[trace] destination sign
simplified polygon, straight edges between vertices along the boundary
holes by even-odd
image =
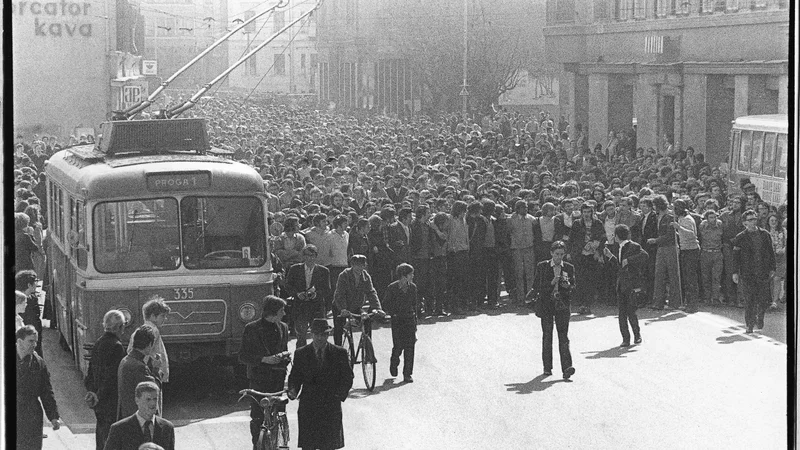
[[[211,182],[210,172],[173,172],[169,173],[163,172],[162,173],[148,174],[146,178],[148,190],[157,192],[170,191],[190,191],[210,188]]]

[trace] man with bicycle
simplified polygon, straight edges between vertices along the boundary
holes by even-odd
[[[334,342],[337,346],[342,344],[342,335],[347,316],[353,313],[358,314],[364,305],[368,303],[371,310],[377,310],[380,316],[385,314],[381,309],[381,305],[370,275],[365,269],[367,264],[367,256],[355,254],[350,257],[350,267],[346,269],[339,275],[336,285],[333,310],[334,314]],[[364,329],[367,334],[371,336],[371,319],[365,318]]]
[[[289,330],[287,325],[281,320],[285,314],[286,303],[283,299],[269,294],[264,301],[262,318],[247,324],[243,333],[241,349],[239,353],[239,361],[247,366],[248,387],[255,391],[271,393],[283,390],[286,377],[289,358],[288,346]],[[251,407],[250,418],[251,416],[250,428],[254,449],[257,443],[261,425],[264,420],[264,411],[258,403],[253,403]],[[281,412],[285,411],[285,405],[281,404],[277,406]]]

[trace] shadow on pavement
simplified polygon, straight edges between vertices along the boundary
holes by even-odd
[[[644,325],[648,325],[659,322],[665,322],[674,321],[686,317],[686,314],[679,310],[653,310],[645,309],[640,313],[638,315],[639,319],[644,322]]]
[[[634,346],[626,347],[615,346],[605,350],[600,351],[596,351],[582,352],[582,354],[592,354],[591,356],[587,356],[586,359],[614,358],[624,358],[628,354],[637,352],[635,344]]]
[[[409,383],[406,383],[401,381],[397,383],[395,378],[386,378],[381,385],[376,385],[372,392],[365,388],[356,389],[352,389],[348,397],[355,400],[363,398],[401,387]]]
[[[526,383],[509,383],[505,384],[508,392],[515,392],[518,394],[530,394],[534,392],[540,392],[552,386],[553,384],[566,382],[564,379],[557,378],[546,381],[544,381],[546,378],[553,377],[541,374]]]

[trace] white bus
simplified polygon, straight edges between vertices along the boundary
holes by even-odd
[[[785,113],[777,115],[757,115],[740,117],[734,120],[731,133],[729,190],[738,188],[740,179],[745,177],[750,179],[760,197],[769,204],[777,206],[786,201],[787,191],[787,159],[789,150],[788,141],[788,117]]]

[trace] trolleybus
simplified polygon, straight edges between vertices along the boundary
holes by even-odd
[[[135,328],[143,323],[141,306],[152,297],[163,297],[171,310],[161,330],[171,361],[190,362],[203,357],[233,357],[238,350],[245,324],[260,315],[263,297],[273,291],[267,220],[267,199],[262,179],[252,167],[213,155],[208,143],[204,119],[112,121],[101,125],[102,136],[97,144],[73,146],[53,155],[46,164],[48,213],[52,240],[47,250],[51,266],[51,292],[63,346],[69,348],[84,375],[88,371],[88,356],[95,340],[103,334],[102,317],[109,309],[120,309],[128,321],[123,341],[127,341]]]
[[[738,188],[740,179],[747,177],[756,188],[756,191],[765,202],[778,206],[787,200],[787,158],[789,150],[788,143],[788,115],[782,115],[757,115],[740,117],[734,120],[731,133],[729,190]]]

